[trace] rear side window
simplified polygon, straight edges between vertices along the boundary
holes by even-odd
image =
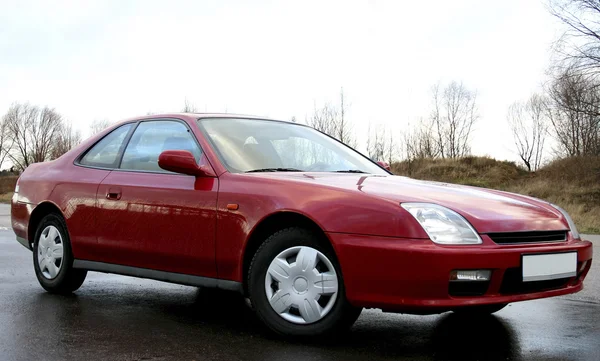
[[[112,131],[92,147],[81,159],[79,163],[83,165],[107,168],[113,168],[117,167],[118,160],[120,151],[122,150],[124,140],[134,124],[126,124]]]
[[[146,121],[139,124],[131,138],[125,150],[121,164],[119,169],[158,172],[168,172],[159,167],[158,160],[160,153],[166,150],[186,150],[191,152],[198,162],[201,155],[201,151],[193,136],[185,125],[180,122],[174,121]]]

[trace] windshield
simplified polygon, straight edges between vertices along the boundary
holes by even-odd
[[[227,168],[232,172],[286,171],[335,172],[351,172],[377,174],[387,174],[384,170],[359,153],[337,141],[311,128],[291,123],[263,120],[226,118],[200,119],[199,124],[201,129],[211,142]]]

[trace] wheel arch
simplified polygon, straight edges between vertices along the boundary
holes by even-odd
[[[315,221],[306,215],[296,211],[285,210],[273,213],[265,217],[259,221],[251,232],[245,244],[242,259],[242,281],[244,294],[247,294],[247,281],[250,264],[255,253],[263,242],[271,235],[280,230],[291,227],[301,227],[312,231],[321,241],[325,245],[329,246],[335,255],[335,250],[331,241],[321,226]]]
[[[54,203],[50,201],[45,201],[38,204],[33,210],[29,219],[27,231],[27,235],[29,243],[33,243],[37,227],[43,218],[47,215],[53,213],[59,214],[64,220],[64,215],[58,206]]]

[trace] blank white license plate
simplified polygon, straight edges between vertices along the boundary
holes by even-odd
[[[577,266],[577,252],[571,252],[567,253],[548,254],[538,255],[523,255],[522,264],[522,268],[523,282],[538,281],[572,277],[576,276]]]

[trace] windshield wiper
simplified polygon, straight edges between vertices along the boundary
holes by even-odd
[[[264,168],[260,169],[256,169],[247,171],[244,173],[259,172],[302,172],[302,170],[293,168]]]
[[[340,170],[334,172],[345,173],[366,173],[366,172],[356,169],[351,169],[347,170]]]

